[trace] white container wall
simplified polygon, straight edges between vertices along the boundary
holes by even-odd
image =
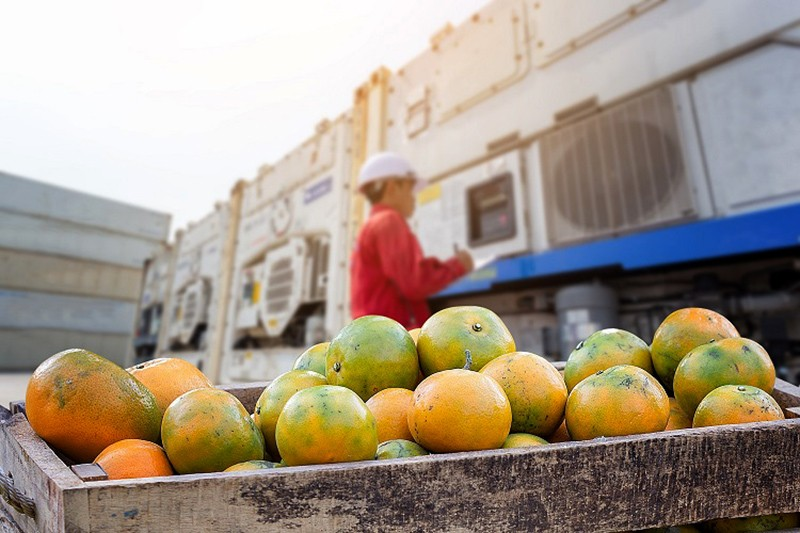
[[[125,363],[132,337],[138,300],[140,296],[144,261],[166,242],[170,219],[169,215],[7,174],[0,174],[0,270],[0,369],[31,370],[52,354],[68,348],[88,348],[120,364]]]

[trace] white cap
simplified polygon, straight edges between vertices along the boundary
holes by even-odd
[[[362,167],[358,177],[358,187],[359,191],[363,191],[363,187],[367,184],[384,180],[391,178],[408,178],[413,179],[417,182],[415,189],[422,185],[422,181],[406,159],[399,155],[391,152],[379,152],[369,157]]]

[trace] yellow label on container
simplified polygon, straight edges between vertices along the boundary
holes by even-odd
[[[425,188],[417,194],[417,200],[420,205],[423,205],[432,201],[437,200],[441,197],[441,183],[435,183]]]
[[[475,281],[488,280],[497,279],[497,267],[485,267],[471,273],[468,277],[469,279]]]
[[[276,319],[270,319],[268,322],[268,327],[273,329],[278,327],[278,320]]]
[[[251,295],[251,303],[256,303],[260,301],[261,291],[261,283],[259,282],[254,282]]]

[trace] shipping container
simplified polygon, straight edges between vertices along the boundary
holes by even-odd
[[[0,370],[31,370],[52,354],[67,348],[88,348],[123,365],[129,349],[137,304],[141,291],[143,261],[166,241],[170,217],[164,214],[0,172],[0,188],[4,193],[0,199],[0,359]]]
[[[732,318],[741,333],[765,343],[784,377],[796,382],[800,348],[800,271],[797,264],[800,221],[800,182],[793,171],[800,163],[800,4],[785,2],[530,2],[495,0],[458,27],[448,26],[431,38],[430,48],[389,76],[382,106],[386,116],[372,135],[386,138],[383,148],[403,154],[430,183],[419,195],[412,223],[426,253],[443,258],[452,256],[453,244],[468,250],[483,267],[434,297],[434,308],[475,303],[498,309],[509,324],[524,324],[525,349],[563,360],[588,331],[621,325],[647,339],[669,310],[685,306],[710,307]]]
[[[166,342],[166,332],[164,312],[168,305],[171,283],[173,276],[175,261],[174,246],[163,243],[155,253],[144,262],[143,273],[139,275],[142,280],[142,288],[136,312],[132,349],[126,362],[126,367],[145,361],[155,356],[159,342]]]
[[[778,0],[713,2],[623,0],[610,2],[493,0],[460,25],[448,25],[431,37],[430,47],[395,71],[379,67],[355,90],[353,106],[334,122],[322,121],[315,135],[273,164],[265,164],[243,189],[238,227],[227,240],[232,256],[222,347],[210,351],[210,360],[219,362],[222,381],[269,379],[288,368],[305,346],[330,338],[350,319],[348,259],[369,205],[355,189],[359,168],[369,155],[386,150],[404,155],[426,181],[410,223],[427,255],[448,259],[456,246],[474,255],[478,269],[431,298],[432,308],[472,304],[497,309],[525,350],[562,360],[588,332],[616,325],[648,339],[669,310],[691,306],[709,307],[731,317],[741,333],[766,345],[784,379],[800,381],[800,267],[800,184],[793,172],[800,162],[800,4]]]
[[[158,356],[180,357],[192,363],[202,370],[208,371],[212,348],[220,343],[218,339],[223,333],[223,326],[218,318],[227,301],[223,287],[226,271],[229,267],[226,246],[229,242],[232,219],[236,214],[232,209],[241,203],[235,200],[231,202],[218,203],[212,212],[181,231],[175,245],[175,261],[170,282],[168,304],[163,321],[165,335],[158,347]]]
[[[343,326],[348,317],[345,309],[348,257],[346,243],[350,202],[352,116],[348,113],[334,120],[320,123],[314,136],[275,164],[262,167],[257,178],[242,187],[242,201],[227,313],[227,325],[221,355],[221,382],[249,380],[276,375],[290,369],[303,346],[326,340]]]

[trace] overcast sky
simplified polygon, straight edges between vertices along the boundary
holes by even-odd
[[[335,117],[351,105],[353,91],[380,64],[396,70],[429,46],[429,37],[449,21],[457,25],[489,0],[412,0],[400,1],[338,0],[222,2],[177,0],[124,2],[3,2],[0,18],[0,170],[173,214],[172,231],[210,212],[215,201],[226,199],[236,178],[253,178],[259,165],[275,161],[310,136],[320,119]]]

